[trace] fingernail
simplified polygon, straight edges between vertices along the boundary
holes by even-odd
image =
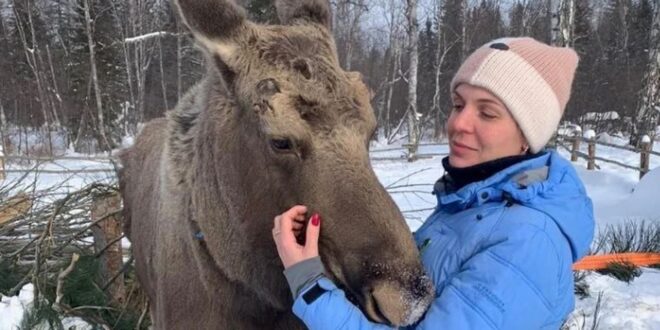
[[[311,221],[312,225],[317,226],[321,225],[320,224],[321,218],[319,214],[317,213],[313,215],[312,214]]]

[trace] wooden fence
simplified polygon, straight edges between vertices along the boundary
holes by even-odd
[[[595,137],[589,138],[584,137],[579,133],[573,136],[561,135],[557,136],[557,147],[561,147],[568,151],[571,155],[571,161],[575,163],[580,157],[587,160],[587,170],[594,170],[596,167],[596,161],[599,161],[616,165],[628,169],[638,171],[640,179],[650,170],[650,155],[660,156],[660,152],[652,151],[652,140],[647,142],[642,142],[640,148],[636,148],[631,146],[623,146],[605,142],[597,141]],[[638,167],[623,163],[619,161],[597,156],[596,151],[598,145],[604,146],[616,149],[623,150],[635,153],[639,153],[640,163]],[[580,147],[582,143],[587,143],[587,153],[580,151]]]
[[[599,161],[616,165],[628,169],[634,170],[639,172],[640,180],[650,169],[650,155],[660,156],[660,152],[652,151],[652,142],[642,142],[640,148],[636,148],[631,146],[623,146],[605,142],[598,141],[594,138],[586,138],[579,135],[574,136],[558,135],[553,148],[561,147],[568,151],[571,155],[571,161],[576,162],[580,157],[587,160],[587,170],[593,170],[597,168],[596,161]],[[419,147],[428,146],[445,146],[448,144],[436,143],[423,143],[418,145],[403,144],[402,147],[395,147],[375,150],[370,152],[371,160],[401,160],[406,159],[410,162],[420,159],[426,159],[438,156],[445,156],[449,153],[419,153]],[[635,166],[618,161],[601,157],[596,155],[596,150],[598,145],[631,152],[639,154],[639,166]],[[395,152],[400,150],[401,154],[399,157],[382,157],[378,156],[379,153],[390,152]],[[587,145],[587,153],[580,151],[580,147],[583,143]]]
[[[448,146],[448,143],[421,143],[416,145],[404,144],[400,147],[394,147],[374,150],[370,151],[370,159],[378,161],[383,160],[406,160],[410,162],[421,159],[427,159],[439,156],[446,156],[449,154],[447,152],[443,153],[419,153],[419,147],[434,146]],[[379,154],[390,152],[395,152],[400,150],[401,154],[397,157],[389,156],[379,156]]]
[[[40,164],[45,163],[59,161],[87,161],[101,163],[106,163],[114,165],[116,159],[111,157],[104,156],[94,157],[73,157],[69,156],[63,157],[37,157],[15,156],[2,156],[0,153],[0,181],[4,180],[7,174],[18,173],[28,173],[32,172],[40,174],[71,174],[112,173],[116,171],[113,165],[113,168],[78,169],[47,170],[38,168]],[[7,169],[7,165],[8,161],[27,162],[37,164],[31,168],[13,169]]]

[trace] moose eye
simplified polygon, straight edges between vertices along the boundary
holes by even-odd
[[[272,138],[271,143],[272,148],[276,151],[283,152],[291,151],[293,147],[293,145],[291,141],[287,139],[273,139]]]

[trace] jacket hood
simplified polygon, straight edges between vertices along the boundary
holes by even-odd
[[[456,191],[450,191],[442,178],[435,186],[434,191],[438,198],[439,208],[451,213],[488,202],[499,201],[507,199],[539,211],[549,216],[557,225],[570,245],[574,262],[583,257],[589,250],[594,234],[593,206],[591,200],[587,195],[585,189],[572,164],[553,151],[549,151],[536,157],[511,166],[482,181],[471,183]]]

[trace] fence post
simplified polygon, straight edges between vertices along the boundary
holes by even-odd
[[[94,239],[94,248],[100,262],[100,287],[107,286],[107,294],[115,303],[123,303],[125,300],[125,290],[123,274],[115,278],[122,268],[123,264],[123,258],[121,243],[122,229],[120,216],[112,213],[120,209],[120,196],[114,192],[94,195],[91,213],[93,222],[100,221],[92,227],[92,231]],[[112,280],[115,281],[108,286],[108,282]]]
[[[591,130],[589,130],[585,133],[584,137],[587,139],[588,147],[588,148],[587,170],[593,170],[595,169],[596,141],[596,135],[595,131]]]
[[[413,161],[417,160],[417,156],[418,144],[406,144],[403,146],[407,147],[408,151],[408,153],[407,158],[408,162],[415,162]]]
[[[644,135],[641,140],[640,161],[640,174],[639,178],[641,179],[649,170],[651,145],[651,140],[648,135]]]
[[[571,155],[571,162],[576,162],[578,159],[578,155],[582,133],[581,130],[576,129],[574,133],[574,137],[572,146]]]

